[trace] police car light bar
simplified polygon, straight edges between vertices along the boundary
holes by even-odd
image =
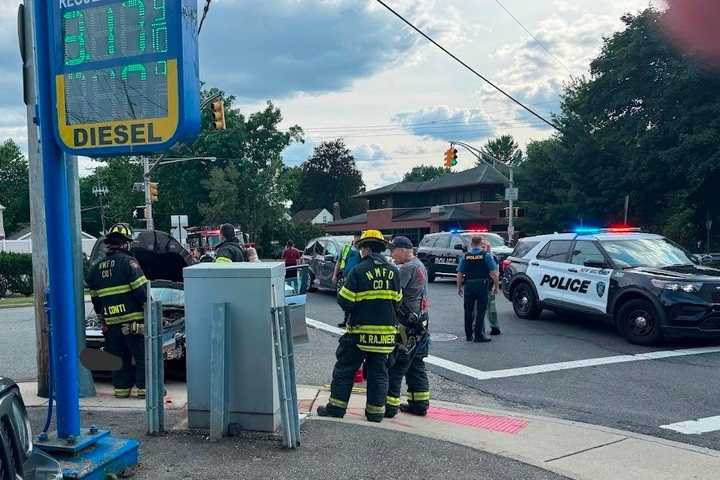
[[[632,227],[623,225],[621,226],[615,226],[607,228],[589,227],[576,227],[573,232],[580,235],[585,235],[601,233],[622,233],[641,232],[641,228],[637,227]]]
[[[451,233],[489,233],[489,230],[486,228],[476,228],[472,229],[468,229],[466,230],[460,229],[453,229],[448,232]]]

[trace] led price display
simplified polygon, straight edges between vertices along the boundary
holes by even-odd
[[[69,67],[151,53],[164,53],[168,51],[167,33],[166,0],[128,0],[118,3],[64,11],[62,18],[62,31],[64,58],[64,65]],[[154,62],[134,63],[64,74],[67,124],[79,124],[141,118],[157,118],[167,116],[167,60],[159,60]]]
[[[168,143],[185,119],[194,124],[199,112],[183,116],[182,97],[187,95],[182,81],[193,78],[182,73],[189,60],[197,79],[197,37],[186,40],[188,32],[193,33],[196,21],[196,5],[193,0],[50,0],[56,2],[53,15],[55,35],[54,61],[58,135],[66,150],[94,150]],[[191,85],[191,89],[199,89],[199,85]],[[146,147],[146,151],[158,148]]]

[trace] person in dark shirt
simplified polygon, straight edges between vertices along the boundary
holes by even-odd
[[[219,244],[216,250],[215,262],[220,263],[245,262],[247,261],[247,254],[237,238],[236,239],[235,226],[228,224],[223,224],[220,229],[220,232],[223,239],[223,242]]]
[[[479,236],[471,238],[471,245],[469,251],[462,257],[458,267],[457,283],[458,295],[464,298],[464,313],[466,341],[487,342],[492,341],[485,333],[485,315],[490,291],[490,282],[493,281],[492,293],[497,294],[499,287],[499,276],[498,267],[492,255],[483,248],[483,239]]]

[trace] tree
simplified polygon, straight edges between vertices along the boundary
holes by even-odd
[[[254,236],[264,224],[280,221],[285,211],[289,188],[283,187],[281,177],[286,168],[282,163],[281,153],[291,142],[302,141],[302,130],[295,125],[284,131],[279,128],[282,118],[281,111],[269,101],[264,110],[245,116],[233,107],[234,98],[217,89],[203,91],[203,98],[213,95],[220,95],[225,103],[226,130],[215,130],[210,127],[211,121],[208,109],[202,112],[202,129],[196,141],[164,155],[175,157],[216,157],[216,161],[196,160],[159,166],[152,173],[152,180],[159,183],[159,199],[153,206],[156,229],[169,231],[170,214],[187,214],[191,225],[214,225],[225,222],[237,224]],[[143,194],[132,194],[132,183],[143,181],[142,169],[139,157],[102,159],[105,163],[96,173],[110,190],[106,200],[108,219],[121,218],[129,222],[133,206],[144,204]],[[83,220],[93,232],[100,229],[98,201],[91,191],[98,178],[94,174],[81,182],[82,207],[91,209],[84,212]],[[144,226],[144,222],[138,221],[134,226]]]
[[[625,195],[630,197],[629,222],[650,231],[664,234],[688,246],[704,236],[704,221],[708,215],[717,222],[720,212],[717,192],[720,187],[720,132],[720,76],[687,53],[675,49],[668,41],[661,28],[663,14],[651,8],[637,15],[627,15],[622,18],[626,28],[605,40],[601,53],[591,62],[590,77],[576,79],[563,91],[561,112],[555,119],[561,130],[555,137],[528,150],[527,160],[517,169],[522,198],[529,202],[528,217],[534,212],[540,212],[538,217],[526,220],[544,231],[563,228],[579,223],[605,225],[623,221]]]
[[[488,140],[486,144],[480,148],[481,156],[485,162],[492,163],[497,160],[509,165],[516,166],[522,163],[523,159],[523,154],[518,143],[514,139],[511,135],[503,135],[497,138]],[[477,164],[480,165],[484,163],[478,159]]]
[[[7,236],[20,228],[22,224],[30,223],[28,164],[19,147],[13,140],[9,139],[0,145],[0,204],[6,207],[4,214],[4,226]]]
[[[452,173],[448,168],[441,166],[422,165],[414,167],[404,175],[403,181],[420,182],[429,180]]]
[[[297,193],[293,201],[293,211],[308,209],[325,208],[332,210],[334,202],[340,202],[344,215],[349,216],[364,211],[364,203],[352,197],[364,191],[365,187],[361,174],[357,167],[352,154],[341,138],[333,141],[323,142],[315,148],[312,156],[302,164],[302,176]]]

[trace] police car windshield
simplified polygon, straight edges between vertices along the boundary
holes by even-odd
[[[693,261],[683,249],[665,239],[627,239],[623,240],[601,240],[601,244],[618,268],[629,268],[642,266],[660,268],[681,265],[693,265]]]
[[[496,234],[491,234],[487,233],[477,234],[467,233],[463,235],[464,244],[469,245],[471,238],[475,236],[480,236],[485,240],[493,247],[502,247],[506,245],[502,237]]]

